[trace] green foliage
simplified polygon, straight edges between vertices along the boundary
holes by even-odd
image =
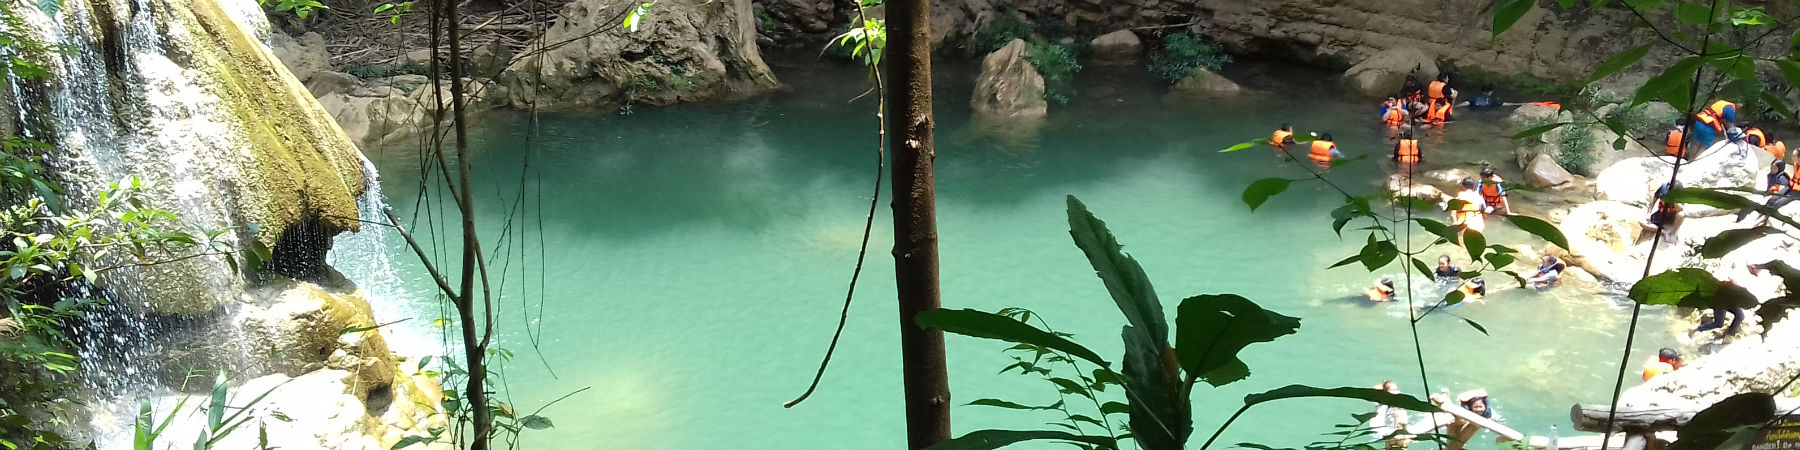
[[[52,51],[50,47],[21,32],[29,29],[22,16],[12,9],[12,2],[0,3],[0,23],[4,23],[4,27],[0,29],[0,59],[9,74],[27,80],[43,79],[50,76],[49,72],[32,60],[47,57]],[[60,2],[49,1],[50,8],[41,8],[47,15],[54,16],[56,10],[60,8]]]
[[[259,5],[266,7],[273,3],[275,11],[280,12],[292,12],[302,21],[306,20],[312,13],[315,9],[329,9],[317,0],[258,0]]]
[[[760,29],[765,31],[774,32],[782,30],[782,24],[774,18],[765,10],[758,10],[756,15]]]
[[[1758,430],[1777,418],[1778,411],[1773,396],[1765,393],[1741,393],[1722,400],[1696,414],[1677,431],[1677,440],[1668,447],[1673,450],[1691,450],[1737,448],[1746,448]]]
[[[841,55],[847,55],[849,59],[860,61],[862,64],[873,67],[879,63],[886,45],[885,19],[865,19],[859,27],[851,28],[833,38],[827,48],[834,46],[839,49]]]
[[[240,406],[227,405],[229,394],[228,379],[222,370],[217,376],[207,401],[205,426],[191,447],[197,450],[209,450],[215,448],[219,442],[256,417],[250,415],[252,408],[285,383],[276,386]],[[183,416],[189,398],[184,396],[163,418],[160,423],[153,427],[155,414],[149,398],[141,398],[139,413],[134,423],[134,450],[153,450],[157,439],[161,438],[169,425],[179,416]],[[266,443],[266,431],[261,427],[259,418],[259,440]],[[230,415],[226,415],[227,410],[235,410]]]
[[[1223,50],[1222,46],[1206,41],[1200,37],[1184,33],[1175,33],[1164,36],[1161,42],[1149,56],[1149,71],[1168,82],[1173,83],[1187,77],[1195,68],[1202,68],[1216,72],[1232,61],[1232,57]]]
[[[388,21],[392,24],[398,24],[402,16],[412,11],[413,1],[406,1],[402,2],[395,2],[383,3],[374,7],[373,13],[378,16],[387,13],[388,17]]]
[[[647,18],[656,2],[640,3],[637,7],[636,7],[627,15],[622,24],[622,28],[629,32],[634,33],[638,31],[643,23]]]
[[[1634,284],[1627,296],[1638,303],[1649,305],[1671,305],[1694,308],[1748,308],[1758,305],[1756,297],[1737,284],[1720,282],[1705,270],[1696,268],[1680,268],[1647,277]]]
[[[1018,11],[1010,9],[976,32],[973,38],[973,49],[979,54],[986,54],[995,51],[1016,39],[1029,40],[1036,31],[1032,26],[1021,19]]]
[[[1046,84],[1045,98],[1053,103],[1066,104],[1069,96],[1075,92],[1072,83],[1074,75],[1082,69],[1073,50],[1066,45],[1038,42],[1027,42],[1027,59],[1045,80]]]
[[[1553,159],[1562,167],[1572,172],[1580,174],[1592,174],[1591,166],[1595,158],[1591,151],[1594,144],[1594,138],[1589,126],[1582,124],[1572,124],[1558,129],[1558,151]]]

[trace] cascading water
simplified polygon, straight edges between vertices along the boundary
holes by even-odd
[[[396,353],[410,356],[419,356],[444,353],[441,344],[431,339],[427,323],[418,319],[435,317],[436,311],[428,306],[414,303],[415,296],[405,289],[406,282],[389,254],[390,249],[400,244],[398,233],[385,226],[369,225],[360,232],[338,236],[327,258],[328,264],[361,287],[377,317],[413,318],[407,321],[384,327],[389,347]],[[365,175],[365,192],[358,200],[359,210],[364,220],[385,221],[386,204],[380,188],[379,175],[373,162],[364,157],[362,161]]]

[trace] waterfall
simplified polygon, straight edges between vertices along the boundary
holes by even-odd
[[[390,255],[397,251],[404,252],[405,244],[398,232],[389,227],[369,224],[362,231],[338,236],[326,259],[328,263],[362,288],[377,318],[411,318],[407,321],[385,327],[383,332],[390,348],[397,354],[415,357],[445,353],[442,344],[433,340],[428,322],[439,315],[436,309],[415,300],[419,298],[406,289],[406,283]],[[360,213],[364,220],[383,222],[387,220],[384,211],[387,207],[381,190],[378,172],[373,162],[363,155],[362,162],[365,179],[364,193],[358,200]]]

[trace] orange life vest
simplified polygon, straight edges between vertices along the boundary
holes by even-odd
[[[1323,166],[1329,166],[1333,158],[1330,151],[1336,148],[1333,142],[1321,139],[1312,141],[1309,154],[1309,158],[1315,162]]]
[[[1434,100],[1445,98],[1445,90],[1447,83],[1440,81],[1432,81],[1428,86],[1428,98]]]
[[[1399,126],[1404,122],[1406,115],[1404,106],[1399,105],[1393,105],[1388,107],[1387,111],[1383,117],[1383,122],[1389,126]]]
[[[1749,138],[1753,137],[1757,139],[1754,144],[1760,147],[1765,147],[1770,145],[1770,141],[1768,139],[1766,134],[1759,128],[1754,128],[1754,127],[1744,131],[1746,138],[1746,142],[1749,142]]]
[[[1543,106],[1555,108],[1561,110],[1561,105],[1556,102],[1549,102],[1530,102],[1526,104],[1533,105]]]
[[[1273,132],[1270,142],[1272,146],[1283,149],[1285,149],[1285,141],[1293,135],[1293,132],[1279,129]]]
[[[1482,297],[1483,295],[1475,291],[1475,286],[1472,282],[1465,282],[1457,289],[1464,294],[1465,298],[1473,299]]]
[[[1498,181],[1491,182],[1483,180],[1481,183],[1479,191],[1484,202],[1487,206],[1497,209],[1503,208],[1505,197],[1500,192],[1500,186]]]
[[[1790,176],[1790,187],[1796,190],[1800,190],[1800,167],[1795,167]]]
[[[1735,107],[1735,104],[1724,100],[1717,100],[1708,107],[1706,111],[1715,117],[1722,118],[1724,114],[1724,109],[1729,106]]]
[[[1708,111],[1704,111],[1696,115],[1697,120],[1701,123],[1713,129],[1718,132],[1724,132],[1724,126],[1719,118],[1713,115]]]
[[[1672,215],[1677,214],[1676,205],[1658,199],[1656,211],[1663,214]]]
[[[1414,164],[1420,162],[1420,154],[1417,139],[1400,139],[1396,147],[1395,155],[1398,162],[1404,164]]]
[[[1466,203],[1456,210],[1452,211],[1452,225],[1462,225],[1466,228],[1480,232],[1485,228],[1484,214],[1480,211],[1485,202],[1478,193],[1471,191],[1463,191],[1455,197]]]
[[[1770,143],[1765,142],[1763,149],[1773,155],[1777,159],[1785,159],[1786,157],[1787,149],[1784,142],[1779,141]]]
[[[1646,365],[1642,375],[1643,380],[1647,381],[1659,375],[1672,372],[1677,369],[1670,364],[1660,361],[1654,361]]]
[[[1427,121],[1434,124],[1441,124],[1448,120],[1451,108],[1448,101],[1443,102],[1432,106],[1428,109],[1426,116]]]
[[[1665,153],[1670,156],[1685,158],[1686,156],[1685,133],[1679,130],[1670,130],[1665,137]]]

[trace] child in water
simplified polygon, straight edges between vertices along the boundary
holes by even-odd
[[[1393,300],[1396,289],[1392,280],[1385,277],[1376,282],[1371,288],[1365,291],[1365,293],[1370,301],[1375,302],[1387,302]]]
[[[1438,260],[1437,266],[1435,270],[1435,275],[1438,282],[1445,283],[1456,280],[1461,273],[1461,269],[1454,265],[1449,255],[1442,255]]]
[[[1526,280],[1528,285],[1533,288],[1542,289],[1558,284],[1562,273],[1566,269],[1566,265],[1552,255],[1543,255],[1537,272]]]

